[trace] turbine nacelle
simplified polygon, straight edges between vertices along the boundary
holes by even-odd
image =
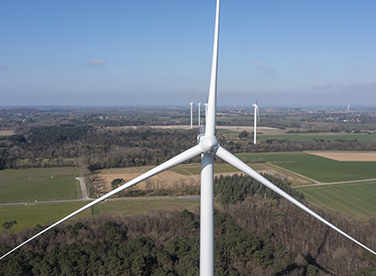
[[[202,148],[204,153],[210,154],[214,154],[217,150],[219,148],[219,144],[216,137],[214,136],[213,136],[204,135],[199,137],[199,144],[201,148]]]

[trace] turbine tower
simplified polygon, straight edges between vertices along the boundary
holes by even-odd
[[[191,100],[190,105],[190,127],[192,130],[193,126],[193,103]]]
[[[207,123],[205,125],[205,133],[198,136],[198,144],[156,167],[84,206],[38,233],[0,257],[2,259],[25,244],[59,224],[98,203],[128,188],[161,172],[197,156],[201,156],[201,181],[200,214],[200,276],[214,276],[214,217],[213,182],[213,155],[215,155],[252,177],[284,198],[338,232],[372,253],[376,255],[376,253],[361,243],[339,229],[324,219],[256,172],[232,154],[219,145],[215,133],[216,98],[218,47],[219,21],[219,6],[220,0],[217,0],[213,54],[208,103]]]
[[[259,117],[258,114],[259,116],[259,111],[257,101],[256,104],[251,105],[254,106],[254,144],[256,144],[256,140],[257,128],[257,118]]]
[[[198,126],[199,128],[201,124],[200,121],[200,110],[201,102],[199,102],[198,105]]]

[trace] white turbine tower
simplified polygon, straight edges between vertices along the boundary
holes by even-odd
[[[257,120],[259,116],[259,111],[257,101],[256,104],[251,105],[254,106],[254,144],[256,144],[257,127]]]
[[[376,253],[364,245],[348,235],[315,213],[260,175],[239,159],[220,146],[215,135],[216,94],[217,76],[218,44],[219,22],[219,4],[220,0],[217,0],[214,42],[208,103],[208,107],[207,122],[205,126],[205,133],[199,136],[199,140],[198,144],[173,158],[143,174],[88,204],[41,231],[5,254],[0,259],[3,258],[40,235],[77,214],[106,199],[152,176],[197,156],[201,156],[201,173],[200,236],[200,276],[214,276],[214,218],[213,195],[213,155],[215,154],[220,158],[257,180],[281,196],[313,216],[322,222],[367,250],[376,255]]]
[[[191,100],[190,105],[190,127],[192,130],[193,126],[193,103]]]
[[[198,126],[199,128],[201,124],[200,121],[200,110],[201,102],[199,102],[198,105]]]

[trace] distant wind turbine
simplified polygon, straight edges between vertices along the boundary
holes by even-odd
[[[256,104],[251,105],[254,106],[254,144],[256,144],[257,128],[257,120],[259,116],[259,110],[258,105],[256,100]]]
[[[220,146],[215,135],[216,114],[217,74],[219,22],[219,8],[220,0],[217,0],[213,54],[209,92],[207,120],[205,127],[205,133],[198,136],[198,144],[158,166],[93,201],[48,227],[11,250],[0,258],[1,259],[5,257],[25,244],[59,224],[98,203],[128,188],[161,172],[197,156],[201,156],[201,175],[200,220],[200,276],[214,276],[214,226],[213,171],[213,154],[217,156],[255,179],[295,205],[316,218],[333,229],[372,253],[376,255],[375,252],[336,227],[292,197],[252,169],[232,154]]]
[[[193,101],[191,101],[190,104],[190,127],[192,130],[193,126]]]
[[[198,124],[199,128],[201,124],[200,121],[200,110],[201,102],[199,102],[198,105]]]

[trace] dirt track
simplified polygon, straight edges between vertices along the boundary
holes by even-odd
[[[15,134],[13,130],[0,130],[0,136],[10,136]]]

